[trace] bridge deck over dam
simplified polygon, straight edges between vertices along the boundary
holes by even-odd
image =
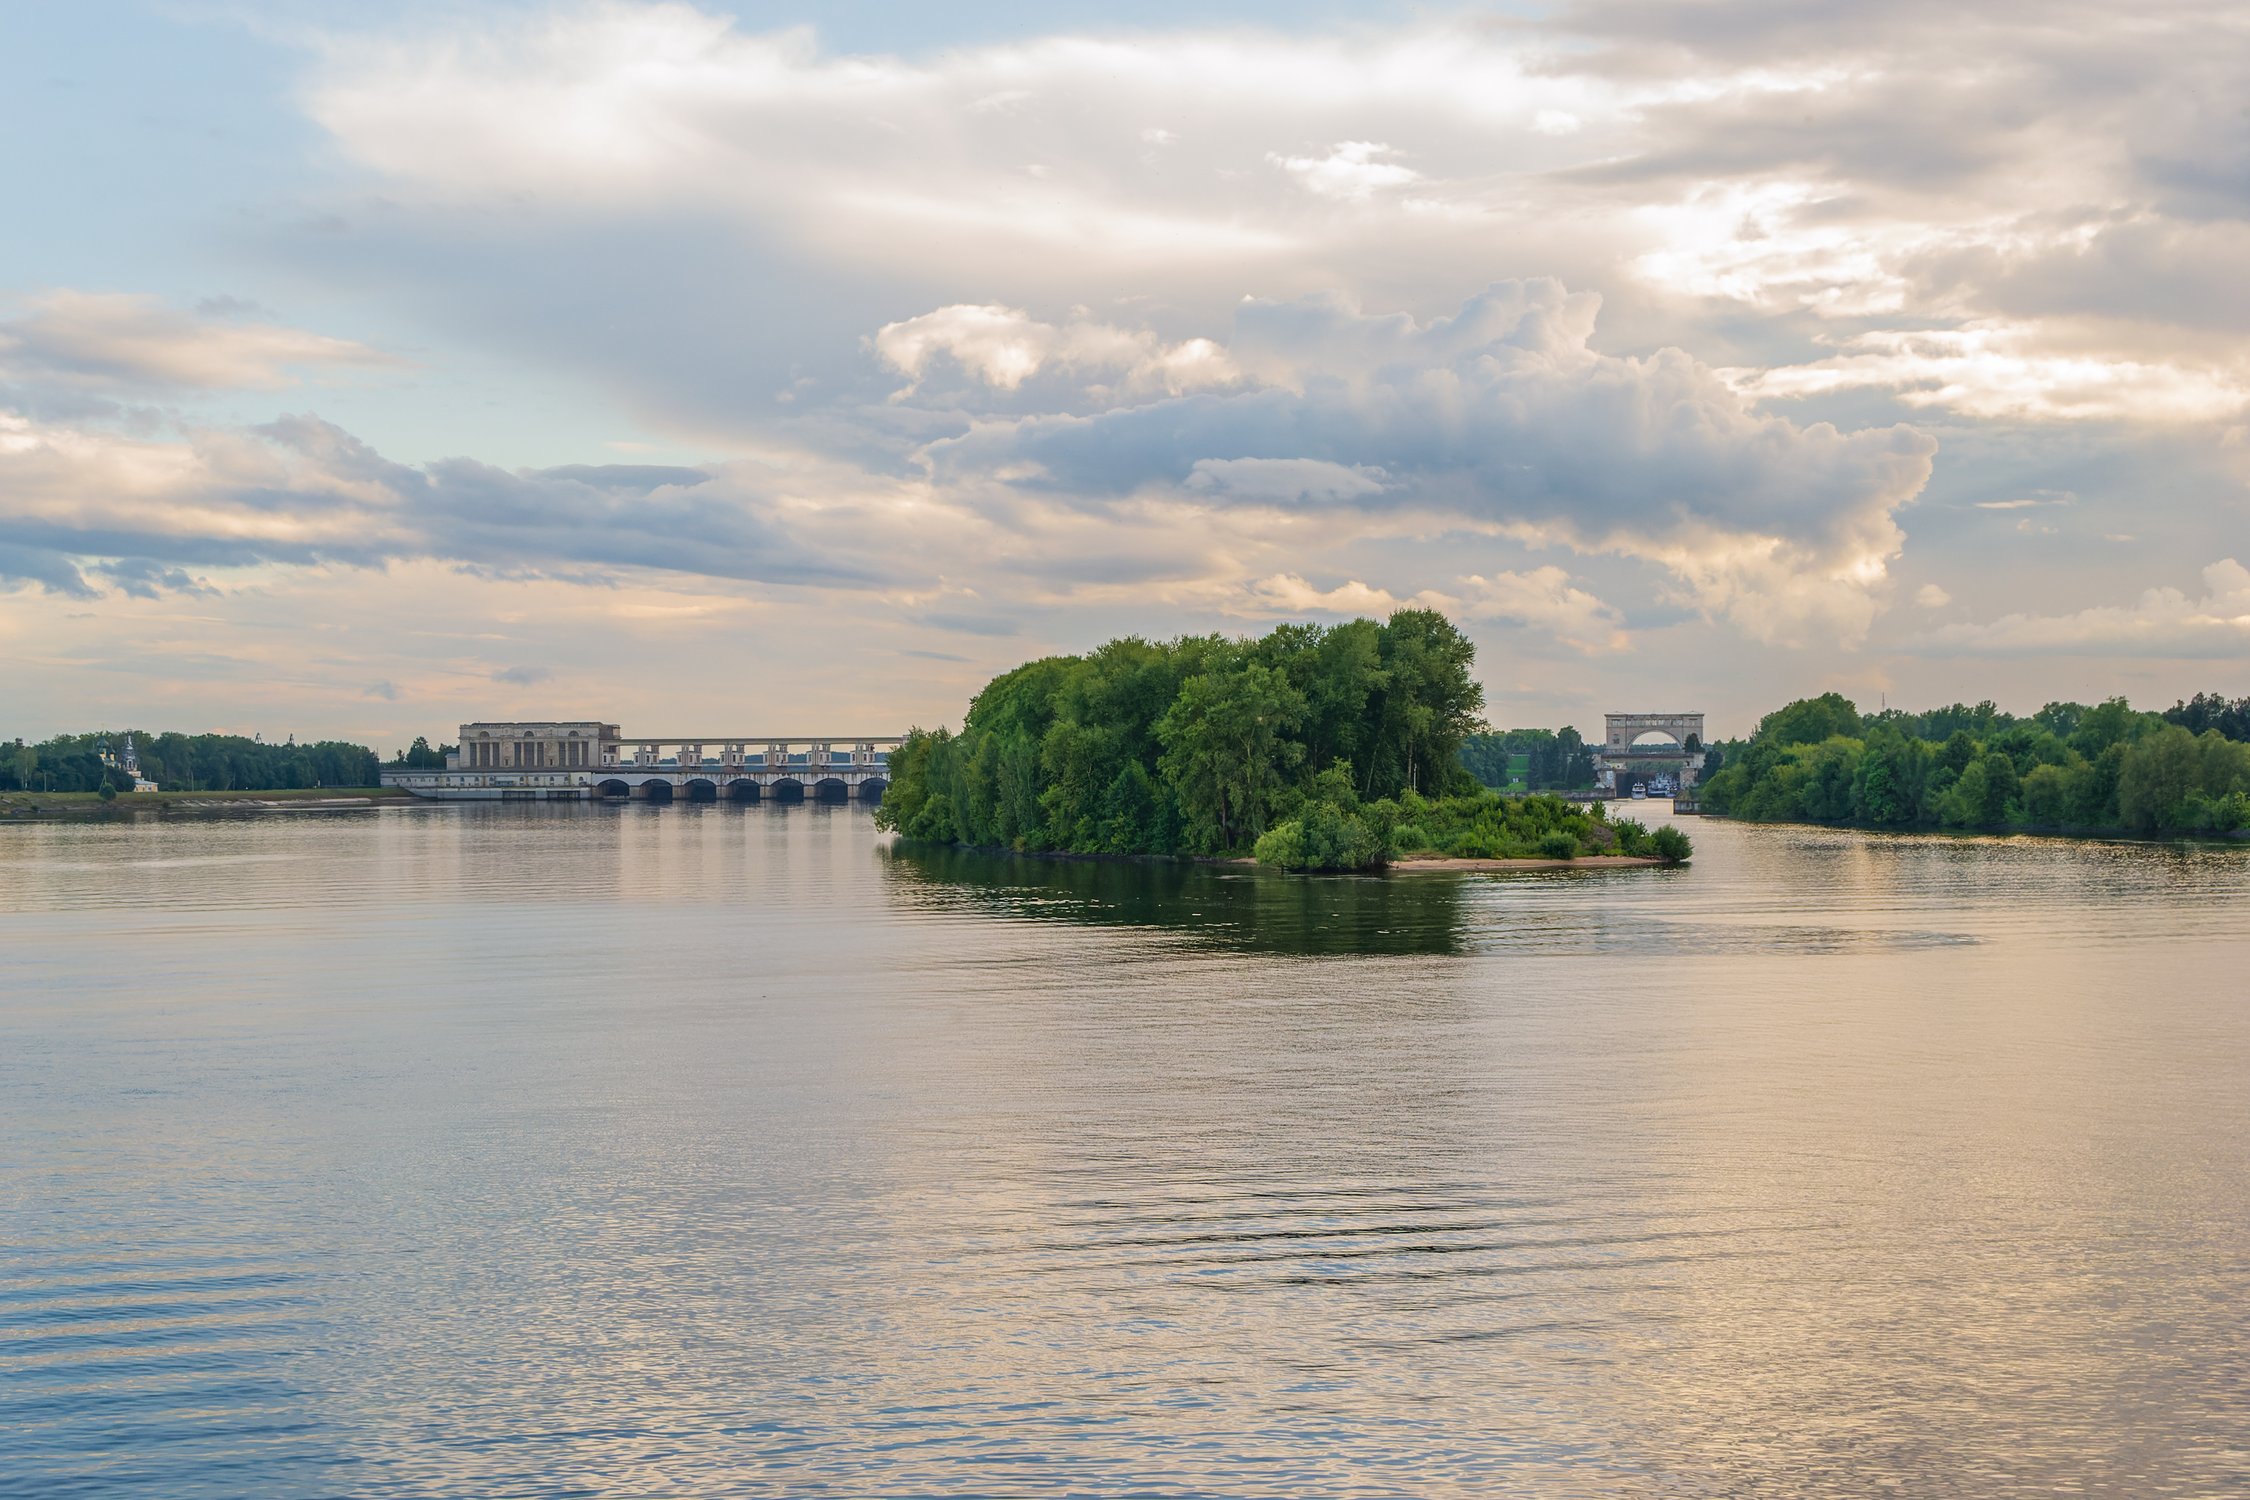
[[[889,784],[888,758],[901,736],[624,736],[615,725],[594,720],[462,724],[458,749],[448,753],[445,768],[386,768],[382,784],[436,800],[561,801],[617,800],[754,802],[766,800],[879,801]]]

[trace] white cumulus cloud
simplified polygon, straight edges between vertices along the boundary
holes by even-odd
[[[1935,653],[2092,655],[2199,658],[2240,658],[2250,653],[2250,569],[2230,556],[2202,569],[2203,593],[2197,597],[2175,587],[2151,587],[2132,605],[2096,606],[2065,614],[2011,613],[1984,624],[1956,624],[1928,633],[1921,645]]]
[[[1465,577],[1460,606],[1468,618],[1509,621],[1545,631],[1563,642],[1588,652],[1624,650],[1631,644],[1620,611],[1576,584],[1564,569],[1551,565],[1523,571]]]
[[[1974,417],[2032,420],[2122,420],[2158,426],[2208,424],[2238,417],[2250,403],[2250,359],[2216,364],[2044,346],[2038,329],[2023,327],[1974,327],[1959,329],[1866,332],[1845,340],[1843,352],[1826,359],[1764,370],[1742,381],[1745,389],[1758,397],[1796,398],[1857,389],[1890,390],[1909,406],[1943,408]]]
[[[941,353],[987,385],[1012,392],[1046,367],[1121,381],[1129,388],[1173,393],[1227,384],[1238,377],[1224,350],[1200,337],[1166,345],[1148,331],[1130,331],[1083,318],[1058,325],[1037,320],[1023,310],[1001,306],[957,304],[883,326],[873,337],[874,347],[885,362],[909,378],[909,394]]]
[[[1406,186],[1421,175],[1403,164],[1389,159],[1397,154],[1387,144],[1365,141],[1347,141],[1337,144],[1328,155],[1319,157],[1269,154],[1268,161],[1283,169],[1307,190],[1319,196],[1347,202],[1365,202],[1380,190]]]

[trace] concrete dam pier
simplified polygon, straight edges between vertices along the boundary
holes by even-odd
[[[458,750],[448,753],[445,768],[384,769],[382,784],[435,800],[552,801],[640,800],[649,802],[880,801],[888,785],[888,758],[903,736],[747,736],[627,737],[615,725],[593,720],[461,724]]]

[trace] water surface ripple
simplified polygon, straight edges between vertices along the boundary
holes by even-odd
[[[2250,848],[1959,840],[1698,824],[1688,870],[1285,881],[1250,871],[1022,860],[883,848],[861,809],[407,808],[355,814],[0,828],[0,1496],[903,1495],[2217,1496],[2250,1493]]]

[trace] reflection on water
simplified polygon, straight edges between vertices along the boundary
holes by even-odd
[[[2250,1138],[2250,849],[1955,840],[1700,824],[1690,870],[1289,881],[1245,869],[1012,860],[882,847],[860,809],[521,807],[0,830],[0,1495],[926,1494],[2219,1495],[2250,1491],[2250,1188],[2240,1167]]]
[[[1459,881],[1430,875],[1286,877],[1258,869],[1165,861],[1056,859],[978,853],[941,846],[895,844],[880,851],[894,901],[911,908],[1161,932],[1236,951],[1282,954],[1446,954],[1461,951],[1462,905]]]
[[[1508,871],[1396,870],[1384,875],[1290,876],[1250,867],[1135,860],[1093,860],[1004,855],[900,842],[878,851],[897,900],[909,907],[1129,929],[1236,951],[1310,956],[1521,952],[1672,955],[1942,946],[1979,941],[1971,933],[1935,928],[1870,927],[1825,921],[1817,904],[1793,903],[1787,921],[1744,922],[1737,913],[1706,902],[1687,869],[1597,867]]]

